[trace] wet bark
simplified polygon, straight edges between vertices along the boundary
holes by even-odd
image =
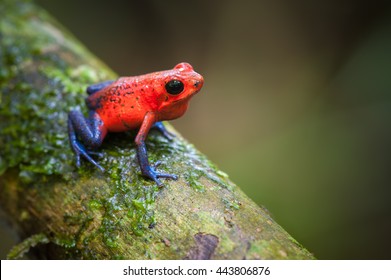
[[[71,35],[44,11],[28,1],[12,1],[4,0],[0,5],[0,203],[9,220],[15,225],[23,241],[10,252],[9,258],[20,258],[30,251],[30,257],[57,259],[288,259],[313,259],[312,255],[275,222],[264,208],[258,206],[205,157],[168,125],[169,130],[177,136],[172,142],[152,131],[147,140],[150,161],[163,160],[158,169],[179,175],[179,181],[164,180],[164,187],[160,188],[153,182],[141,177],[133,143],[135,132],[109,135],[101,149],[103,156],[97,159],[107,171],[103,173],[84,160],[80,169],[76,168],[73,154],[68,144],[67,127],[67,113],[73,108],[84,108],[85,88],[91,84],[115,78],[115,74],[89,52]]]

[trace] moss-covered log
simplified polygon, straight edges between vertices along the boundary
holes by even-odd
[[[24,242],[13,249],[9,257],[19,257],[32,247],[46,258],[99,259],[312,259],[312,255],[271,219],[267,211],[258,206],[189,143],[182,139],[172,127],[167,126],[177,136],[174,141],[169,141],[152,131],[147,142],[150,160],[162,159],[160,169],[181,175],[178,181],[164,180],[164,188],[158,188],[155,183],[142,177],[138,167],[133,140],[135,133],[108,135],[101,150],[104,156],[98,160],[108,171],[104,174],[85,161],[80,169],[75,166],[73,153],[69,147],[67,135],[67,113],[73,108],[84,110],[85,89],[87,85],[115,77],[114,73],[82,47],[76,40],[48,15],[29,1],[3,0],[0,5],[0,203],[9,218],[16,226]]]

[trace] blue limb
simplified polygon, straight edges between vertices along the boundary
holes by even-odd
[[[107,81],[92,85],[88,87],[87,86],[86,93],[87,91],[88,95],[90,95],[100,90],[113,83],[114,81],[115,80],[111,80]]]
[[[80,168],[80,157],[83,157],[98,168],[104,173],[104,168],[99,165],[90,155],[97,154],[94,152],[92,152],[86,149],[86,147],[80,142],[78,138],[89,148],[96,148],[100,146],[107,132],[98,114],[93,111],[91,111],[88,119],[85,118],[81,112],[77,110],[74,110],[69,113],[68,118],[68,131],[71,147],[74,152],[76,156],[76,165]]]
[[[148,159],[148,157],[146,147],[144,142],[143,142],[138,145],[137,146],[137,155],[142,175],[154,181],[159,187],[163,187],[163,183],[157,178],[167,178],[175,180],[179,179],[178,178],[178,176],[174,174],[170,174],[159,172],[156,171],[156,167],[161,164],[158,161],[153,167],[149,164]]]
[[[154,119],[155,121],[155,115],[149,111],[144,118],[143,122],[137,135],[135,141],[137,148],[137,156],[142,174],[144,176],[156,182],[159,187],[164,186],[158,178],[167,178],[177,180],[178,176],[177,175],[169,174],[158,172],[155,169],[158,164],[153,167],[149,164],[148,159],[147,148],[146,150],[145,140],[151,127],[155,124]]]
[[[162,122],[157,122],[151,127],[157,129],[166,139],[171,140],[175,137],[175,135],[167,130],[165,126],[164,126]]]

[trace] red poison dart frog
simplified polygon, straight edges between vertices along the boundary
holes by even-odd
[[[135,141],[137,148],[137,156],[141,171],[144,176],[154,181],[161,187],[161,181],[157,178],[168,178],[176,180],[177,176],[156,171],[155,166],[149,165],[145,141],[150,129],[155,127],[166,139],[171,139],[173,135],[166,130],[161,121],[175,119],[183,115],[187,109],[189,101],[203,86],[203,77],[194,71],[192,66],[187,63],[179,63],[173,69],[169,70],[131,77],[122,77],[114,81],[108,81],[89,86],[87,92],[86,104],[89,110],[89,115],[87,119],[79,110],[70,111],[68,119],[68,130],[71,147],[76,155],[76,165],[80,167],[80,157],[83,157],[102,171],[104,170],[91,156],[94,152],[89,150],[100,146],[108,132],[121,132],[139,128]]]

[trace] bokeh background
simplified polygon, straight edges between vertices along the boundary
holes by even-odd
[[[391,135],[391,8],[387,1],[322,0],[316,1],[307,0],[209,1],[150,0],[120,1],[36,0],[39,4],[50,12],[93,52],[120,75],[134,75],[171,68],[180,61],[190,62],[205,78],[204,89],[192,100],[190,108],[185,116],[173,122],[174,126],[224,171],[256,202],[267,207],[274,218],[296,239],[320,259],[391,259],[391,205],[390,201]],[[3,237],[3,244],[11,244],[13,236]]]

